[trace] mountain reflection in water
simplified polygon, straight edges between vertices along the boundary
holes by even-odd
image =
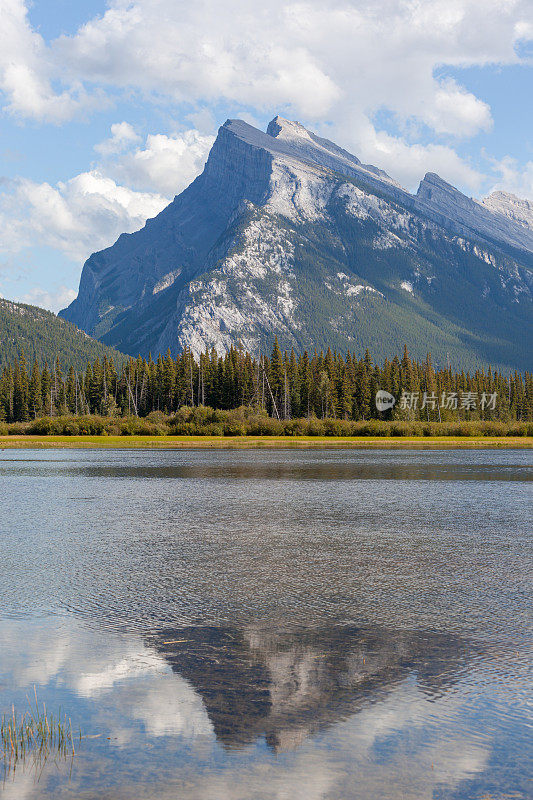
[[[250,627],[243,630],[200,626],[165,630],[149,638],[149,642],[182,677],[188,680],[202,698],[218,740],[227,747],[242,746],[264,736],[268,745],[275,751],[295,748],[308,736],[358,711],[366,703],[382,696],[411,674],[415,675],[419,686],[426,695],[440,695],[458,678],[475,655],[474,647],[459,637],[435,633],[396,631],[375,627],[338,626],[318,629],[267,629]]]
[[[140,800],[277,800],[287,797],[309,800],[437,800],[480,800],[480,786],[499,798],[509,786],[521,800],[527,796],[527,651],[472,637],[367,624],[311,625],[265,624],[146,626],[144,631],[87,624],[70,616],[2,620],[0,707],[23,706],[34,685],[47,708],[63,707],[88,737],[81,742],[71,766],[47,762],[38,776],[26,765],[12,773],[0,793],[3,800]]]

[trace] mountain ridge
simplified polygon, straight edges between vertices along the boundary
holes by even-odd
[[[254,352],[278,337],[284,347],[311,348],[330,345],[342,350],[369,347],[381,358],[406,343],[421,358],[429,349],[440,359],[451,353],[458,365],[524,367],[529,362],[522,331],[531,327],[533,229],[464,195],[433,173],[426,174],[414,196],[378,168],[363,164],[341,147],[278,115],[263,133],[242,120],[227,120],[220,129],[202,173],[156,217],[134,234],[122,235],[113,246],[90,256],[83,269],[78,298],[61,314],[101,340],[131,354],[172,351],[188,346],[196,353],[214,345],[220,352],[239,341]]]

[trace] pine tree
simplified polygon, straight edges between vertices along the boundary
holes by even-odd
[[[274,397],[279,414],[285,384],[284,375],[285,375],[283,357],[279,346],[277,336],[275,339],[270,361],[269,379],[270,383],[270,388]]]
[[[31,374],[29,386],[29,400],[28,402],[30,415],[35,419],[40,415],[42,408],[41,376],[37,361],[34,361]]]

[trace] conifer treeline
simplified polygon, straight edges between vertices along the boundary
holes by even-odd
[[[98,414],[108,416],[126,415],[145,416],[154,411],[171,414],[184,406],[207,406],[217,409],[232,409],[242,406],[253,406],[278,419],[311,417],[359,420],[396,418],[413,420],[486,419],[529,421],[533,420],[533,376],[529,373],[506,376],[490,369],[472,374],[444,369],[434,370],[430,356],[422,363],[411,360],[405,347],[403,356],[375,365],[368,351],[361,360],[352,354],[342,356],[334,352],[308,354],[282,353],[276,341],[270,357],[255,357],[239,348],[233,348],[222,357],[214,349],[195,359],[188,348],[174,359],[169,353],[156,359],[132,358],[119,367],[106,357],[88,364],[82,373],[71,367],[65,368],[57,361],[41,370],[36,362],[29,366],[23,357],[3,369],[0,379],[0,419],[10,422],[30,420],[42,416]],[[386,390],[398,399],[394,409],[379,413],[373,401],[378,389]]]

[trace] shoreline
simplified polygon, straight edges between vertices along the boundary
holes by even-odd
[[[9,435],[0,437],[0,449],[215,449],[369,449],[392,448],[467,449],[533,449],[533,437],[494,437],[488,436],[456,437],[452,436],[430,437],[382,437],[362,436],[358,437],[284,436],[103,436]]]

